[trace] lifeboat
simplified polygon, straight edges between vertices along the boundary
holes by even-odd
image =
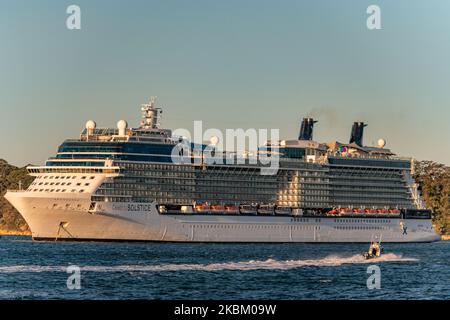
[[[258,214],[271,215],[275,214],[274,213],[274,206],[270,205],[260,205],[257,210]]]
[[[181,213],[189,214],[193,213],[192,206],[188,205],[182,205],[180,209]]]
[[[253,215],[257,214],[257,210],[256,206],[252,205],[241,205],[239,209],[240,213],[245,214],[251,214]]]
[[[200,213],[205,212],[209,212],[210,208],[210,206],[206,203],[204,204],[196,204],[194,207],[195,211]]]
[[[292,209],[291,207],[283,206],[276,206],[275,209],[275,213],[281,215],[288,215],[292,213]]]
[[[354,215],[360,215],[365,212],[364,211],[364,210],[359,208],[356,208],[352,210]]]
[[[327,213],[330,215],[338,215],[339,211],[338,213],[338,210],[334,209],[331,210]]]
[[[353,210],[352,212],[352,209],[347,208],[343,208],[339,210],[339,213],[342,215],[348,215],[352,214]]]
[[[162,213],[172,214],[187,213],[189,209],[188,206],[176,205],[170,204],[166,204],[164,205],[160,205],[159,208],[159,212]],[[190,211],[192,212],[192,208]]]
[[[224,212],[225,210],[225,206],[216,204],[215,205],[211,205],[210,210],[211,208],[211,212]]]
[[[390,214],[397,215],[400,213],[400,210],[396,209],[390,209],[389,212]]]
[[[225,212],[229,214],[234,213],[239,213],[239,207],[234,205],[225,205]]]

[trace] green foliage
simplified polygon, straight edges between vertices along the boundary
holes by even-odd
[[[419,188],[426,203],[427,207],[433,210],[433,219],[436,226],[443,233],[449,234],[450,230],[450,167],[431,161],[421,161],[419,162],[415,161],[415,172],[414,177],[419,186]]]
[[[22,188],[27,188],[34,178],[29,176],[25,167],[20,168],[10,165],[4,160],[0,159],[0,229],[24,231],[29,229],[24,219],[20,215],[4,197],[7,189],[19,189],[19,182]]]

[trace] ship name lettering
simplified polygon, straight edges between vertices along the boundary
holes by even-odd
[[[149,204],[128,204],[128,211],[147,211],[151,210],[151,205]]]

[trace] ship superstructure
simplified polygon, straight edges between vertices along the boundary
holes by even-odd
[[[313,127],[317,121],[311,118],[303,118],[298,140],[267,141],[257,152],[276,155],[279,159],[279,167],[273,175],[261,174],[263,165],[244,156],[239,163],[209,163],[204,156],[205,144],[185,155],[178,148],[181,138],[172,136],[171,130],[159,128],[161,110],[152,98],[148,104],[142,105],[142,120],[138,128],[129,128],[125,120],[118,121],[117,128],[97,128],[95,121],[88,121],[79,138],[66,140],[61,144],[55,157],[49,158],[44,166],[29,166],[27,171],[36,178],[26,191],[8,191],[6,197],[21,213],[29,225],[34,239],[176,241],[209,242],[368,242],[374,233],[382,234],[385,242],[433,241],[439,239],[431,225],[431,211],[426,209],[412,175],[412,159],[398,157],[385,147],[385,141],[381,138],[376,147],[363,146],[364,122],[354,122],[349,143],[332,142],[322,143],[313,140]],[[173,161],[174,149],[184,158],[181,163]],[[220,152],[224,158],[237,155]]]

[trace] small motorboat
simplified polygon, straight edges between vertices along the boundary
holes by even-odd
[[[371,259],[380,257],[383,252],[383,248],[381,246],[381,238],[380,236],[380,240],[374,239],[372,239],[371,243],[367,252],[365,252],[362,254],[365,259]]]

